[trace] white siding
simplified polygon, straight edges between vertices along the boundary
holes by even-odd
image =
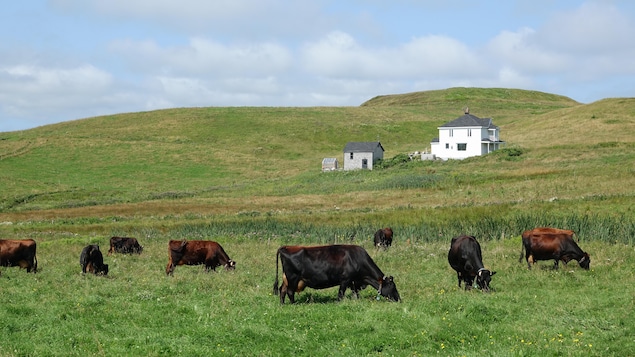
[[[482,143],[482,139],[487,138],[498,140],[498,132],[494,130],[489,130],[485,127],[439,127],[439,142],[431,143],[431,153],[440,158],[445,159],[463,159],[468,157],[484,155],[488,153],[488,145]],[[489,149],[491,151],[498,149],[498,145],[490,144]],[[466,150],[458,150],[464,146]]]

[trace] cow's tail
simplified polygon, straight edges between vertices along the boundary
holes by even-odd
[[[273,287],[273,294],[275,295],[279,295],[279,286],[278,273],[279,259],[280,251],[279,248],[276,254],[276,275]]]

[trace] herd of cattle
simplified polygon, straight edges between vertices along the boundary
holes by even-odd
[[[276,273],[273,292],[280,297],[280,303],[284,304],[286,296],[293,304],[295,292],[302,292],[306,287],[321,289],[339,286],[338,299],[342,299],[349,288],[357,298],[359,292],[369,285],[376,289],[378,301],[383,296],[392,301],[401,301],[393,276],[386,276],[375,263],[365,249],[356,245],[327,245],[323,246],[282,246],[276,252]],[[522,233],[521,262],[524,253],[528,268],[540,260],[555,260],[554,269],[558,268],[560,260],[566,263],[576,259],[581,267],[588,270],[590,266],[590,256],[575,243],[573,231],[554,228],[536,228]],[[491,278],[497,273],[484,268],[481,247],[474,236],[463,235],[452,238],[448,255],[448,263],[456,271],[459,288],[464,281],[466,290],[470,290],[476,281],[476,286],[489,293]],[[168,244],[168,262],[165,273],[172,276],[176,265],[204,265],[206,271],[221,266],[228,270],[234,270],[236,265],[218,242],[201,240],[170,240]],[[18,266],[30,272],[37,272],[36,242],[31,239],[19,240],[0,240],[0,266]],[[82,273],[90,272],[99,275],[108,275],[108,269],[98,245],[86,245],[79,256]],[[123,237],[111,237],[108,253],[141,254],[143,248],[135,238]],[[392,245],[393,232],[391,228],[382,228],[373,235],[375,247],[386,249]],[[279,263],[282,267],[282,284],[279,283]]]

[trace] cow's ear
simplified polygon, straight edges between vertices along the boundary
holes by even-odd
[[[490,274],[490,276],[492,276],[496,274],[496,271],[492,271]]]

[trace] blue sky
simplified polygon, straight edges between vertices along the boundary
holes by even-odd
[[[401,93],[457,87],[501,87],[534,90],[563,95],[583,103],[614,97],[633,97],[635,83],[635,2],[628,0],[488,0],[184,0],[27,0],[6,2],[0,15],[0,132],[21,130],[48,124],[101,115],[179,107],[224,106],[356,106],[377,95]]]

